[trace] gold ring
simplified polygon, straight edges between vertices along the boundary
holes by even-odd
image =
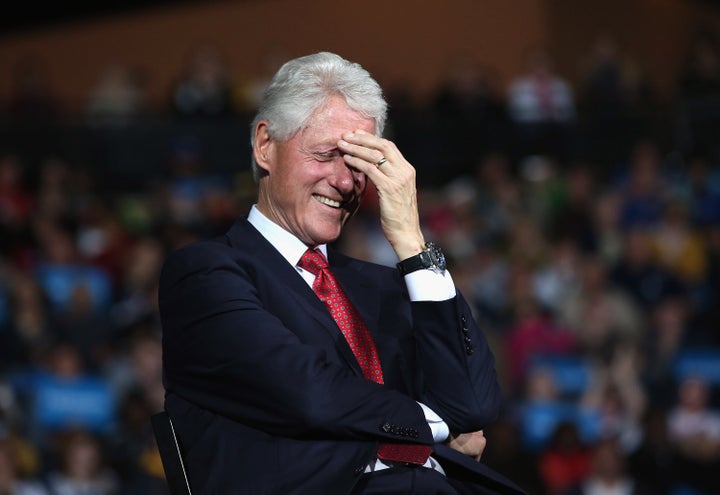
[[[383,156],[380,160],[375,163],[377,167],[379,167],[385,163],[386,161],[387,163],[387,158]]]

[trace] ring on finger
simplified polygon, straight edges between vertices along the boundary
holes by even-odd
[[[377,167],[379,167],[385,163],[387,162],[387,158],[383,156],[382,158],[375,163]]]

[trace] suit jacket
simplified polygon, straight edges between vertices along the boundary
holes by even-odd
[[[475,431],[487,426],[497,415],[501,398],[491,352],[461,295],[444,302],[410,302],[403,279],[395,269],[349,258],[329,248],[328,257],[331,268],[366,322],[376,342],[383,369],[385,386],[364,379],[350,348],[326,308],[299,274],[245,218],[239,219],[224,237],[193,243],[169,255],[160,279],[159,305],[163,331],[163,367],[166,392],[165,407],[174,422],[193,490],[202,494],[278,493],[349,494],[382,440],[434,443],[418,400],[435,410],[455,432]],[[435,456],[452,477],[502,492],[520,491],[511,483],[482,464],[443,445],[436,445]]]

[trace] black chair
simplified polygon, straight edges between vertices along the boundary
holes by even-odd
[[[191,495],[191,491],[186,472],[179,443],[178,443],[172,421],[167,412],[163,411],[151,415],[151,423],[155,436],[171,495]]]

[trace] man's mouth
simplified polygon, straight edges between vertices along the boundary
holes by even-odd
[[[342,202],[323,196],[317,194],[313,194],[314,198],[321,203],[334,208],[340,208],[343,204]]]

